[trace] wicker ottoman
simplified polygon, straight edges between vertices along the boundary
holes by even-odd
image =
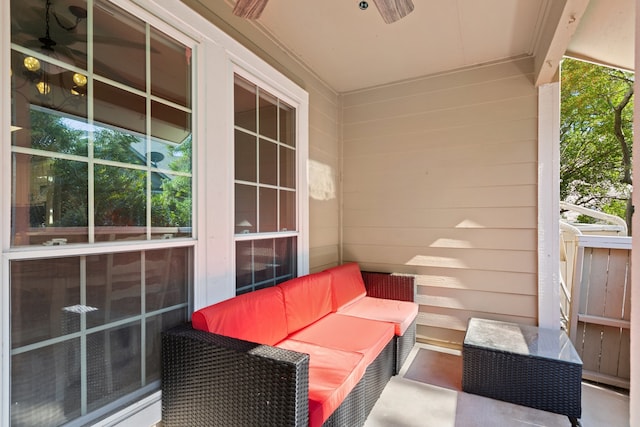
[[[581,415],[581,392],[582,362],[567,335],[562,331],[490,320],[472,318],[469,322],[463,345],[463,368],[462,387],[463,391],[568,416],[573,426],[578,425],[578,419]]]

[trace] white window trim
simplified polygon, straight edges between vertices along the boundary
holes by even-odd
[[[559,200],[560,196],[559,183],[559,162],[560,150],[559,146],[560,132],[560,83],[552,83],[543,85],[538,88],[538,323],[540,327],[556,329],[560,327],[560,317],[559,282],[560,278],[559,229]]]
[[[109,0],[126,10],[144,9],[148,23],[162,28],[168,23],[178,31],[198,42],[195,65],[195,78],[199,92],[193,99],[194,121],[193,140],[201,141],[194,150],[193,197],[197,204],[196,221],[193,225],[196,238],[195,246],[193,302],[196,308],[217,302],[235,295],[233,207],[233,130],[233,111],[227,107],[233,105],[233,70],[240,68],[260,80],[266,89],[271,88],[297,108],[298,201],[298,275],[307,274],[309,269],[308,146],[309,97],[307,92],[183,3],[158,0]],[[0,246],[3,252],[0,274],[2,285],[0,289],[0,413],[0,427],[8,427],[10,423],[10,374],[9,281],[10,219],[11,195],[3,191],[0,202]],[[0,121],[10,124],[10,8],[8,0],[0,4],[0,107]],[[102,421],[99,425],[112,425],[127,426],[152,425],[159,421],[161,404],[159,391]],[[2,163],[0,178],[0,188],[5,188],[11,181],[9,162],[11,151],[9,144],[1,144]],[[9,141],[11,129],[3,127],[1,131],[2,141]],[[211,167],[210,159],[221,159],[215,167]],[[205,187],[204,183],[218,182],[222,185]],[[213,99],[225,100],[218,103],[207,102]]]

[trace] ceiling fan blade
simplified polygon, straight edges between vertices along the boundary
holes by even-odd
[[[414,10],[414,6],[412,0],[373,0],[380,13],[385,23],[390,24],[406,16]]]
[[[258,19],[262,13],[268,1],[269,0],[237,0],[233,11],[234,15],[244,18],[251,19]]]

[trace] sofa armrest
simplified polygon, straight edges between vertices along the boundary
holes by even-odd
[[[367,296],[413,302],[415,301],[415,279],[413,275],[399,275],[386,273],[370,272],[363,271],[362,276],[367,292]]]
[[[236,339],[193,329],[189,323],[162,333],[162,417],[164,426],[244,426],[267,425],[308,426],[308,383],[309,355]]]

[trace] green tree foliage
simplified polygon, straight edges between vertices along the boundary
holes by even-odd
[[[631,160],[634,74],[571,59],[565,59],[562,64],[561,81],[560,174],[560,194],[561,200],[605,212],[614,214],[626,219],[630,229],[632,179],[631,172]]]
[[[147,222],[147,173],[151,174],[151,204],[152,226],[169,227],[191,227],[192,206],[191,177],[154,170],[147,171],[128,167],[124,165],[146,165],[146,160],[139,146],[141,142],[138,138],[128,133],[105,128],[95,127],[93,135],[94,154],[96,158],[116,163],[112,165],[95,164],[93,168],[94,218],[96,226],[144,226]],[[45,166],[53,180],[47,191],[52,192],[49,200],[55,205],[50,207],[55,213],[53,226],[88,226],[88,191],[89,173],[87,163],[66,158],[43,158],[32,160]],[[31,113],[32,133],[32,146],[38,149],[86,157],[88,133],[58,115],[33,109]],[[173,149],[172,161],[168,166],[172,171],[191,172],[191,137]],[[42,219],[37,217],[38,223],[31,226],[38,226]]]

